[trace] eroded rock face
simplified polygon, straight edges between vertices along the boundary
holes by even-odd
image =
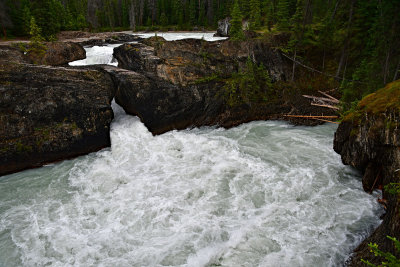
[[[274,50],[268,43],[262,40],[254,40],[250,42],[233,42],[229,41],[207,42],[203,40],[190,39],[167,42],[162,38],[155,37],[144,40],[141,44],[126,44],[114,49],[114,55],[118,60],[120,67],[131,71],[125,71],[107,68],[117,85],[116,101],[130,114],[137,115],[153,134],[160,134],[170,130],[209,125],[214,125],[228,128],[247,122],[255,120],[278,119],[288,119],[282,115],[295,112],[300,108],[304,114],[329,114],[328,110],[311,106],[307,100],[301,96],[301,92],[283,89],[271,90],[266,100],[253,104],[241,104],[232,106],[227,103],[224,89],[225,81],[231,78],[233,73],[241,72],[246,68],[249,58],[258,65],[263,65],[268,72],[273,82],[285,80],[290,72],[290,65],[283,60],[279,52]],[[316,125],[316,121],[302,120],[301,124]]]
[[[49,42],[45,43],[46,51],[44,55],[39,55],[34,52],[29,52],[27,53],[23,51],[29,48],[29,43],[20,44],[16,43],[9,45],[0,45],[0,61],[5,62],[14,62],[27,63],[41,65],[59,66],[66,65],[70,62],[86,58],[86,52],[81,45],[77,43],[67,42]]]
[[[391,183],[400,183],[400,109],[393,107],[376,111],[377,109],[375,101],[379,101],[385,97],[385,92],[386,88],[379,90],[375,95],[369,95],[370,104],[363,100],[356,115],[345,119],[339,126],[335,134],[334,146],[334,150],[341,155],[343,163],[350,165],[362,171],[364,174],[362,182],[365,192],[372,192],[373,188],[382,187]],[[383,198],[387,200],[387,211],[382,224],[377,228],[371,236],[362,242],[355,252],[349,265],[352,266],[363,266],[362,258],[376,264],[380,264],[382,259],[375,257],[368,246],[370,242],[378,244],[381,250],[386,251],[395,252],[393,244],[386,236],[391,236],[400,239],[400,204],[399,197],[383,190]],[[400,103],[400,98],[394,98],[391,96],[388,98],[395,102]],[[400,86],[398,86],[398,94],[400,96]],[[399,80],[396,84],[400,85]],[[392,87],[389,84],[387,88]]]
[[[40,166],[46,163],[66,159],[98,150],[110,145],[109,126],[114,115],[110,104],[114,94],[113,83],[109,75],[101,71],[84,69],[74,69],[39,66],[20,63],[0,62],[0,175]]]
[[[233,42],[229,41],[209,42],[203,40],[193,39],[188,39],[168,42],[159,37],[153,37],[143,41],[143,44],[126,44],[114,49],[114,56],[119,60],[119,67],[136,71],[149,71],[154,73],[158,76],[174,84],[185,86],[190,83],[205,77],[217,74],[222,77],[227,77],[234,73],[242,70],[246,67],[246,63],[249,57],[257,64],[263,64],[267,69],[273,81],[285,80],[290,71],[290,67],[282,58],[279,52],[271,47],[268,43],[261,40],[254,40],[247,42]]]
[[[200,40],[190,39],[168,42],[161,38],[150,38],[139,44],[126,44],[114,49],[114,55],[118,60],[119,66],[127,70],[107,67],[106,70],[112,75],[117,86],[116,102],[122,106],[127,113],[137,115],[153,134],[160,134],[170,130],[213,125],[229,128],[247,122],[255,120],[278,119],[286,119],[281,115],[296,111],[300,106],[303,112],[316,114],[329,112],[311,106],[307,100],[301,96],[300,92],[292,90],[271,90],[266,100],[253,104],[241,104],[232,106],[227,103],[224,89],[225,81],[231,78],[232,74],[245,69],[249,58],[255,59],[257,65],[263,64],[274,81],[284,80],[289,68],[277,52],[262,41],[246,42],[207,42]],[[301,121],[305,124],[315,124],[315,121]]]
[[[28,53],[26,57],[28,63],[33,63],[41,65],[60,66],[65,65],[73,61],[84,59],[86,58],[86,52],[80,44],[69,42],[50,42],[46,44],[46,52],[44,56],[39,56],[32,53]]]
[[[230,21],[231,20],[229,17],[218,21],[218,26],[216,34],[214,34],[214,36],[221,37],[228,37],[229,35],[229,31],[231,26]]]

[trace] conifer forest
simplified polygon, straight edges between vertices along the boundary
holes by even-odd
[[[275,44],[293,61],[293,76],[297,67],[302,64],[319,73],[342,89],[342,103],[347,103],[349,108],[353,102],[365,95],[400,77],[400,0],[263,0],[90,0],[0,0],[1,36],[29,36],[32,16],[46,40],[53,40],[59,31],[72,30],[106,31],[129,30],[139,31],[144,30],[215,30],[220,19],[231,17],[231,26],[230,34],[233,39],[245,39],[242,28],[260,33],[257,38],[270,38],[278,33],[282,40]]]

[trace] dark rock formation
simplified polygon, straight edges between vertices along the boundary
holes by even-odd
[[[14,62],[44,65],[59,66],[66,65],[70,62],[86,58],[86,53],[82,46],[76,43],[66,42],[51,42],[45,43],[46,49],[46,53],[43,55],[39,55],[34,52],[23,52],[29,49],[29,43],[14,43],[10,45],[0,45],[0,61],[5,62]]]
[[[365,191],[370,192],[375,188],[382,187],[391,183],[400,183],[400,80],[389,85],[373,94],[368,96],[361,101],[356,111],[346,117],[335,132],[334,148],[337,153],[341,154],[343,163],[350,165],[362,171],[364,174],[362,182]],[[393,244],[386,236],[391,236],[400,239],[400,203],[399,196],[391,194],[383,190],[383,198],[387,200],[387,211],[384,217],[383,223],[378,227],[370,237],[364,240],[356,250],[349,265],[352,266],[363,266],[361,259],[365,259],[376,264],[380,264],[382,259],[375,257],[368,246],[370,242],[378,244],[379,249],[393,253],[395,252]]]
[[[108,74],[95,70],[48,67],[11,62],[0,62],[0,175],[40,166],[46,163],[66,159],[98,150],[110,145],[109,127],[113,117],[113,113],[110,104],[114,94],[114,89],[112,81]]]
[[[58,40],[62,42],[70,42],[77,43],[83,46],[99,46],[109,44],[116,44],[128,42],[139,41],[144,39],[135,35],[122,32],[109,32],[93,33],[78,31],[62,31],[57,36]]]
[[[143,44],[126,44],[114,49],[114,56],[119,62],[119,67],[136,71],[149,71],[154,73],[158,76],[174,84],[186,85],[197,80],[217,73],[222,77],[228,77],[233,73],[243,70],[246,66],[247,61],[249,57],[257,64],[263,64],[267,69],[273,81],[285,80],[290,72],[290,66],[284,61],[279,52],[271,47],[270,44],[261,40],[255,40],[247,42],[233,42],[229,41],[211,42],[195,39],[188,39],[168,42],[159,37],[153,37],[143,41]]]
[[[321,113],[321,109],[310,106],[309,101],[304,98],[296,90],[275,90],[271,92],[267,101],[251,105],[243,104],[232,106],[228,105],[224,96],[224,90],[225,80],[230,78],[233,73],[243,70],[249,57],[255,59],[257,64],[263,64],[274,81],[284,80],[288,72],[289,67],[280,56],[278,52],[262,41],[246,42],[208,42],[192,39],[168,42],[161,38],[151,38],[146,40],[141,44],[126,44],[114,49],[114,56],[119,60],[119,66],[132,71],[124,71],[109,67],[105,69],[112,75],[117,86],[116,102],[122,106],[127,113],[139,116],[143,122],[153,134],[160,134],[170,130],[207,125],[216,125],[228,128],[246,122],[254,120],[277,119],[285,119],[282,115],[292,112],[301,106],[303,112],[316,114]],[[301,121],[305,124],[315,124],[315,121]],[[322,110],[326,115],[330,111]]]
[[[214,34],[214,36],[219,37],[228,37],[229,35],[229,31],[231,26],[230,21],[231,20],[228,16],[228,18],[222,19],[218,21],[218,26],[216,34]]]
[[[33,63],[41,65],[45,65],[58,66],[65,65],[73,61],[84,59],[86,58],[86,53],[82,46],[78,44],[70,42],[50,42],[46,44],[46,52],[44,56],[41,56],[34,53],[27,53],[26,58],[29,63]]]
[[[9,63],[16,62],[25,62],[24,55],[20,48],[16,47],[18,46],[13,46],[1,45],[0,48],[0,62],[11,62]]]

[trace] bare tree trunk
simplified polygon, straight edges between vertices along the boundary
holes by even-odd
[[[296,45],[294,53],[294,57],[292,69],[292,74],[291,81],[294,81],[295,71],[296,61],[297,51],[297,47]]]
[[[201,8],[201,0],[198,0],[198,18],[200,18]]]
[[[6,30],[3,25],[2,27],[4,38],[5,41],[7,39],[7,35]]]
[[[336,76],[338,79],[343,65],[345,55],[345,51],[346,49],[344,46],[341,51],[341,55],[338,66],[336,73],[335,77]]]
[[[330,22],[333,20],[336,14],[340,1],[341,0],[337,0],[336,3],[335,7],[330,19]]]
[[[345,80],[346,71],[347,69],[348,57],[346,54],[346,57],[344,69],[343,73],[342,80]]]
[[[144,0],[139,0],[139,23],[141,27],[143,24],[144,8]]]
[[[393,80],[394,82],[397,78],[398,74],[400,71],[400,59],[399,57],[399,61],[395,70],[394,77],[393,76]]]
[[[131,0],[129,12],[130,28],[131,28],[133,32],[134,31],[136,30],[136,26],[135,9],[135,0]]]
[[[336,74],[336,77],[339,77],[341,70],[343,66],[344,61],[346,52],[347,52],[347,48],[349,44],[350,38],[350,30],[352,22],[353,12],[353,8],[356,1],[357,0],[352,0],[350,9],[349,14],[348,24],[347,27],[347,35],[344,44],[341,54],[341,56]]]
[[[156,21],[157,8],[156,5],[156,0],[151,0],[151,4],[152,20],[152,26],[154,26],[154,24]]]
[[[383,83],[385,86],[387,79],[388,74],[389,66],[390,50],[391,49],[388,49],[386,55],[385,63],[383,71]]]
[[[208,0],[207,15],[208,24],[211,25],[213,24],[213,14],[214,16],[213,12],[214,14],[213,9],[213,4],[212,6],[213,1],[212,0]]]

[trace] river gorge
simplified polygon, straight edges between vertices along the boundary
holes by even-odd
[[[0,177],[0,266],[246,266],[342,266],[354,250],[381,222],[380,216],[385,212],[376,200],[381,195],[376,191],[371,195],[363,190],[361,173],[343,164],[340,157],[333,149],[333,138],[337,127],[332,124],[313,126],[294,126],[282,121],[252,121],[233,128],[203,127],[169,131],[155,137],[136,116],[127,115],[121,107],[113,101],[112,106],[114,117],[110,127],[111,147],[80,157]],[[86,47],[87,59],[69,65],[118,64],[112,56],[113,48],[119,45]],[[211,35],[193,34],[165,34],[164,39],[201,38],[212,41]]]

